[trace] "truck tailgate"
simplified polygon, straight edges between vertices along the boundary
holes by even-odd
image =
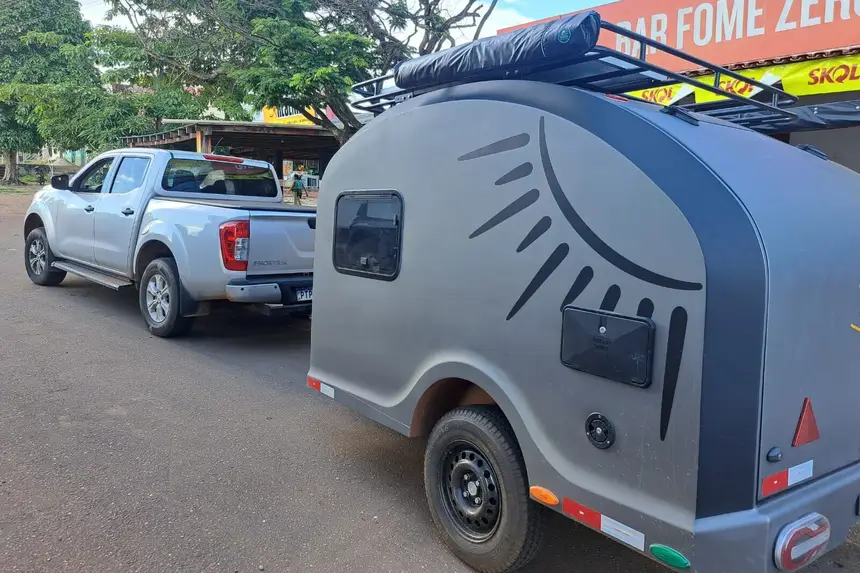
[[[287,210],[249,210],[251,239],[249,253],[248,276],[295,274],[313,272],[314,245],[315,239],[315,213],[310,211]]]

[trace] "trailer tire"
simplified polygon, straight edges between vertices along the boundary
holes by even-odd
[[[498,408],[482,406],[458,408],[445,415],[436,425],[430,435],[425,454],[424,469],[425,489],[432,516],[446,543],[459,558],[481,573],[508,573],[520,569],[533,559],[542,545],[544,509],[530,500],[524,461],[512,429]]]
[[[192,328],[194,318],[181,316],[181,286],[178,269],[173,258],[163,257],[151,261],[142,274],[139,289],[139,305],[148,329],[153,335],[161,337],[174,337],[186,334]],[[151,304],[156,309],[151,312]]]

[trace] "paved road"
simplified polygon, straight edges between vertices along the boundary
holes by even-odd
[[[188,339],[169,341],[151,337],[143,328],[134,293],[117,293],[70,278],[57,288],[37,288],[26,279],[22,266],[21,216],[28,198],[0,195],[0,494],[0,572],[255,572],[404,572],[468,572],[445,548],[433,531],[424,498],[421,474],[421,446],[374,424],[305,389],[310,329],[307,322],[281,322],[235,314],[201,320]],[[549,542],[531,573],[660,573],[664,569],[558,516],[551,516]],[[860,572],[860,550],[852,545],[833,554],[817,571]]]

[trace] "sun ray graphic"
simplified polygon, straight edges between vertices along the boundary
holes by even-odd
[[[541,116],[538,128],[538,152],[545,185],[563,217],[591,250],[607,263],[639,281],[670,290],[685,291],[697,291],[703,289],[703,284],[666,276],[644,267],[618,253],[595,232],[579,214],[561,185],[551,160],[547,143],[545,118]],[[665,440],[668,429],[678,381],[687,329],[687,310],[680,306],[673,308],[669,317],[668,338],[661,399],[660,438]],[[569,243],[563,242],[556,246],[525,287],[506,316],[507,322],[515,317],[567,258],[571,250]],[[489,218],[469,235],[469,239],[475,239],[537,203],[541,193],[538,185],[515,199]],[[528,147],[533,140],[529,133],[520,133],[475,149],[458,157],[458,161],[471,161]],[[581,268],[561,304],[561,309],[574,303],[595,281],[595,269],[587,265]],[[518,245],[515,252],[520,253],[535,243],[548,232],[553,223],[553,218],[545,214],[535,224]],[[504,186],[525,180],[535,172],[535,166],[532,162],[524,161],[497,179],[494,186]],[[622,288],[617,284],[610,284],[605,291],[599,309],[614,312],[622,298]],[[651,319],[656,314],[652,299],[642,298],[638,303],[637,316]]]

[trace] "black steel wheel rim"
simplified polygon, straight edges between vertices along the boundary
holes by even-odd
[[[480,543],[488,541],[498,529],[502,508],[500,485],[496,472],[486,455],[474,444],[464,441],[457,441],[450,444],[446,450],[441,468],[440,482],[441,496],[445,512],[459,535],[474,543]]]

